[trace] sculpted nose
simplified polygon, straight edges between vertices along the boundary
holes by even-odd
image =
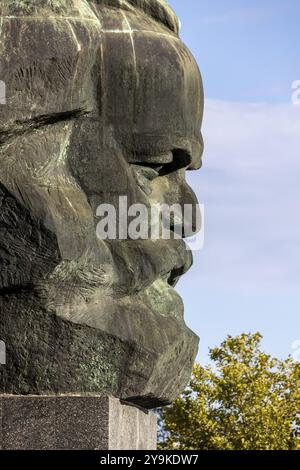
[[[171,208],[171,230],[183,236],[184,238],[193,236],[201,230],[201,214],[197,198],[194,192],[187,183],[185,179],[186,170],[195,170],[201,168],[201,158],[203,151],[202,137],[194,143],[194,147],[192,152],[188,152],[179,149],[173,151],[173,158],[171,162],[164,164],[158,172],[160,178],[155,178],[151,184],[151,199],[156,202],[167,204]]]
[[[160,200],[156,199],[158,202],[166,204],[170,207],[175,214],[171,221],[171,230],[176,233],[181,235],[185,238],[195,235],[201,228],[201,215],[196,195],[184,179],[185,170],[182,170],[166,177],[161,178],[159,190],[159,194],[164,196]]]
[[[187,181],[183,181],[180,186],[179,191],[180,196],[179,199],[179,203],[182,207],[184,220],[184,237],[189,237],[195,235],[201,228],[201,215],[197,197],[194,192],[186,182]]]
[[[185,176],[186,170],[196,170],[200,168],[202,164],[203,144],[202,134],[199,139],[200,140],[194,141],[192,153],[187,153],[181,150],[173,151],[173,170],[174,171],[165,176],[169,177],[169,186],[170,190],[165,193],[168,205],[177,204],[181,206],[181,223],[183,226],[183,236],[184,238],[193,236],[201,230],[201,215],[198,200],[196,195],[186,181]],[[173,231],[176,231],[176,224],[174,224]]]
[[[188,168],[190,170],[198,170],[201,168],[202,164],[202,157],[204,150],[204,143],[202,133],[200,133],[198,138],[192,142],[191,147],[192,147],[191,156],[191,162]]]

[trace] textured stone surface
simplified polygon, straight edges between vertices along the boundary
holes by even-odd
[[[150,450],[156,448],[156,417],[154,413],[145,411],[130,405],[123,404],[117,399],[106,397],[74,397],[69,396],[51,397],[41,396],[37,397],[29,396],[0,396],[0,449],[5,450],[139,450]]]
[[[128,400],[149,408],[171,402],[187,384],[197,351],[198,339],[184,323],[182,301],[174,289],[176,282],[192,265],[192,257],[182,240],[140,240],[104,241],[97,237],[97,207],[103,203],[117,205],[120,196],[127,196],[128,204],[141,203],[148,207],[153,203],[196,204],[197,200],[185,180],[185,171],[200,168],[203,144],[200,132],[203,109],[203,88],[197,64],[178,36],[178,19],[163,0],[1,0],[0,5],[0,79],[6,83],[6,105],[0,105],[0,338],[6,343],[7,364],[0,367],[0,393],[18,394],[103,393]]]

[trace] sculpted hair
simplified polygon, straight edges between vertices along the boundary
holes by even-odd
[[[138,8],[157,21],[161,23],[173,32],[177,34],[179,33],[180,23],[175,13],[165,0],[81,0],[84,9],[84,4],[92,6],[95,5],[106,5],[111,7],[130,10],[131,9]],[[71,9],[78,5],[72,0],[0,0],[0,15],[6,11],[12,14],[34,14],[41,9],[49,9],[57,14],[64,13],[69,9]]]
[[[109,5],[113,7],[117,7],[127,9],[131,7],[135,7],[141,9],[148,15],[157,21],[161,23],[178,35],[180,27],[180,23],[178,18],[175,13],[165,0],[96,0],[96,3],[100,4],[103,3]]]

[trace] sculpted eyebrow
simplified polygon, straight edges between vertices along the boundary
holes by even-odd
[[[31,119],[23,120],[16,120],[13,124],[6,128],[0,128],[0,145],[7,143],[15,137],[20,136],[49,125],[55,124],[59,122],[72,120],[85,115],[89,113],[85,108],[79,108],[74,110],[62,112],[40,115]]]

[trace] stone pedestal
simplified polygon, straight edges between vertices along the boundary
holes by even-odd
[[[5,450],[152,450],[156,448],[156,427],[157,423],[155,414],[122,402],[116,398],[95,396],[20,396],[0,395],[0,449]]]

